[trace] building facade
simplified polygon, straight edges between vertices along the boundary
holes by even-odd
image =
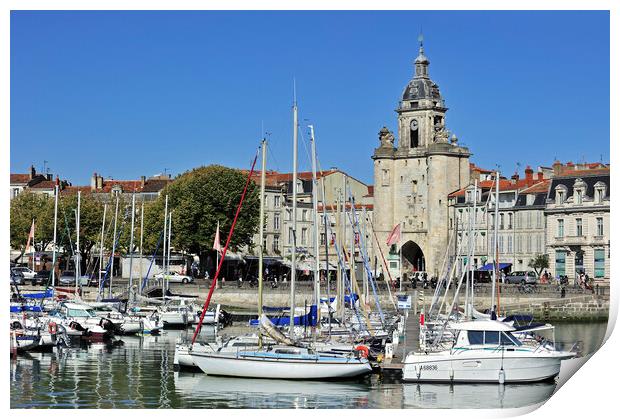
[[[597,170],[576,170],[563,173],[553,179],[550,186],[546,204],[545,213],[547,220],[546,239],[551,272],[554,276],[565,275],[573,279],[583,272],[593,279],[607,281],[610,277],[610,181],[609,169]]]
[[[469,149],[459,145],[455,135],[450,135],[445,120],[447,108],[436,84],[430,79],[428,69],[430,63],[421,45],[414,64],[415,74],[405,88],[397,109],[398,139],[396,145],[394,136],[385,126],[379,133],[380,146],[376,148],[372,157],[374,161],[374,226],[385,255],[390,251],[385,241],[395,226],[401,224],[403,271],[426,271],[433,275],[439,274],[448,243],[448,195],[468,184],[470,176]]]

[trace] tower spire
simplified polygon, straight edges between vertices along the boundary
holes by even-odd
[[[417,57],[414,63],[415,67],[415,78],[428,78],[428,66],[430,62],[424,53],[424,49],[423,45],[424,37],[421,31],[418,37],[419,47],[419,52]]]

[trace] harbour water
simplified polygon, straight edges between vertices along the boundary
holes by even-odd
[[[200,373],[175,372],[173,366],[174,347],[176,339],[191,332],[170,330],[159,336],[121,336],[113,343],[92,343],[88,347],[55,349],[54,353],[27,353],[11,361],[10,375],[11,391],[11,408],[500,408],[521,407],[542,402],[553,394],[556,383],[547,383],[512,385],[488,385],[410,384],[383,381],[379,375],[373,375],[362,380],[342,382],[314,382],[270,380],[253,380],[206,376]],[[579,342],[583,355],[594,352],[601,345],[606,329],[606,322],[594,323],[561,323],[556,325],[556,339],[569,349],[573,342]],[[219,332],[233,334],[245,328],[237,326]],[[213,330],[205,329],[203,338],[208,339],[213,336]]]

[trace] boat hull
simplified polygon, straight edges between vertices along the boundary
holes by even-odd
[[[482,354],[466,353],[447,356],[443,354],[411,354],[406,357],[403,368],[403,381],[412,382],[499,383],[521,383],[546,381],[554,378],[560,373],[561,359],[567,359],[573,356],[559,354],[540,354],[509,352],[499,350],[492,354]]]
[[[250,357],[213,353],[213,354],[190,352],[193,362],[205,373],[209,375],[256,378],[309,380],[318,379],[343,379],[357,377],[369,374],[372,370],[367,360],[361,360],[352,358],[347,360],[340,360],[336,362],[316,360]]]

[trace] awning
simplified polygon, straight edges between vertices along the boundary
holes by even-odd
[[[225,256],[225,260],[232,261],[230,260],[237,261],[244,261],[244,260],[243,256],[239,253],[238,253],[227,251]]]
[[[476,270],[483,271],[492,271],[494,268],[495,263],[487,263],[482,267]],[[499,263],[499,269],[501,270],[511,266],[513,265],[510,263]]]
[[[281,257],[263,257],[263,262],[264,266],[270,266],[280,264],[284,263]],[[258,263],[259,256],[245,256],[244,258],[246,262],[251,263]]]

